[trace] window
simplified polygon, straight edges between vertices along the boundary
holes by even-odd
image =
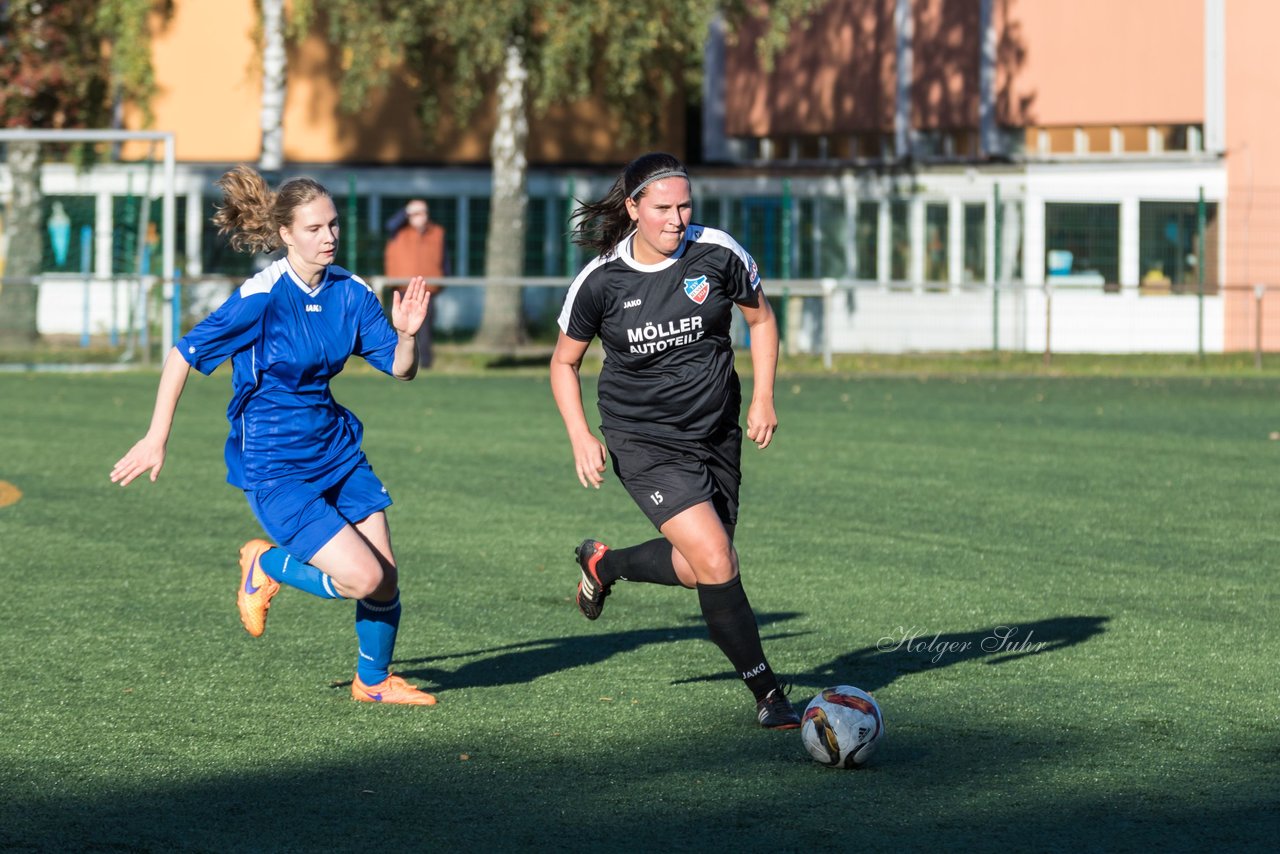
[[[1106,154],[1112,151],[1112,136],[1110,126],[1090,126],[1083,128],[1083,134],[1086,141],[1088,154]]]
[[[160,276],[163,272],[163,254],[162,241],[164,201],[162,195],[152,198],[146,209],[145,241],[140,256],[138,250],[138,232],[142,228],[143,200],[138,195],[112,197],[112,272],[119,274],[136,274],[140,269],[143,273]],[[182,270],[186,265],[185,258],[187,197],[178,194],[175,199],[175,266]],[[82,201],[77,205],[82,212],[81,217],[72,212],[74,231],[72,242],[78,244],[81,224],[93,224],[93,199],[89,197],[73,197]],[[208,243],[217,230],[207,219],[214,213],[210,203],[205,223],[205,255],[209,254]],[[220,245],[227,254],[232,254],[224,237]],[[251,263],[242,267],[245,275],[251,271]],[[206,272],[223,272],[206,266]],[[78,256],[78,247],[73,245],[72,252]],[[76,209],[68,205],[65,210],[71,212]]]
[[[855,274],[857,278],[865,280],[878,280],[878,269],[879,203],[872,201],[862,201],[857,203],[855,240],[856,266]]]
[[[909,275],[911,250],[910,237],[910,202],[903,200],[892,200],[890,204],[890,277],[892,281],[906,281]]]
[[[470,197],[468,205],[468,227],[466,251],[466,269],[469,275],[482,275],[486,265],[488,231],[490,216],[490,197]],[[455,265],[454,270],[462,269]]]
[[[782,199],[777,197],[749,197],[733,200],[730,221],[732,226],[729,230],[758,264],[761,274],[767,278],[784,278],[782,226]]]
[[[1045,223],[1046,275],[1049,280],[1063,283],[1114,284],[1119,281],[1119,204],[1051,203],[1045,205]]]
[[[796,203],[798,244],[799,248],[797,278],[838,277],[846,275],[847,265],[844,248],[845,214],[843,199],[822,197],[815,199],[801,199]]]
[[[963,281],[967,283],[986,281],[986,204],[970,203],[963,206]]]
[[[925,206],[925,281],[930,282],[949,282],[948,258],[949,242],[949,210],[947,204],[931,203]]]
[[[358,273],[372,274],[382,269],[386,237],[380,223],[376,226],[370,224],[370,198],[366,195],[355,195],[345,191],[333,197],[339,220],[339,240],[335,263]]]
[[[93,268],[93,249],[91,236],[87,257],[82,253],[83,229],[88,228],[91,235],[95,222],[95,203],[94,196],[45,196],[42,200],[42,219],[44,226],[42,259],[40,268],[42,272],[78,272]],[[159,207],[153,206],[153,213]]]
[[[997,282],[1021,281],[1023,277],[1023,238],[1021,226],[1024,217],[1022,201],[1016,200],[1001,201],[999,219],[995,232],[995,277]]]
[[[854,157],[858,159],[871,160],[891,159],[894,151],[892,135],[878,132],[863,132],[855,134],[852,138]]]
[[[1217,252],[1218,232],[1216,203],[1205,203],[1204,253],[1200,249],[1198,202],[1141,202],[1139,212],[1139,256],[1141,283],[1144,288],[1195,292],[1199,286],[1200,267],[1203,259],[1206,290],[1217,291]]]
[[[722,220],[723,200],[718,197],[708,197],[704,198],[697,198],[694,203],[693,222],[710,227],[726,230],[721,224]]]

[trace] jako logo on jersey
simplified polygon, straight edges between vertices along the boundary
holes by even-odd
[[[627,309],[641,306],[642,300],[638,298],[637,299],[627,300],[623,302],[623,308]]]
[[[651,494],[650,498],[654,503],[656,505],[661,505],[664,499],[661,493],[656,491],[655,493]]]
[[[707,277],[705,275],[692,279],[684,279],[683,283],[686,295],[693,301],[698,304],[702,304],[705,300],[709,292],[709,285],[707,281]]]
[[[323,308],[322,305],[316,304],[307,304],[305,307],[306,312],[311,313],[317,313],[322,312]]]

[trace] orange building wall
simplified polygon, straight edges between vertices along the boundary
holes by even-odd
[[[1228,180],[1227,241],[1227,321],[1226,337],[1229,349],[1252,349],[1256,346],[1258,313],[1252,286],[1263,283],[1269,288],[1262,304],[1263,347],[1270,351],[1280,350],[1280,117],[1276,108],[1280,101],[1280,87],[1277,83],[1275,34],[1280,28],[1280,5],[1270,0],[1229,0],[1226,18],[1226,135]]]
[[[980,25],[980,3],[960,0],[913,0],[913,17],[912,97],[911,106],[914,127],[921,130],[975,128],[979,125]]]
[[[1203,111],[1203,0],[992,0],[998,40],[996,85],[999,120],[1006,125],[1181,124],[1201,122]],[[735,137],[892,130],[896,66],[892,0],[833,0],[813,16],[808,27],[794,30],[771,75],[756,63],[753,41],[760,28],[744,28],[725,56],[727,132]],[[980,52],[980,5],[978,0],[913,0],[912,120],[917,129],[975,128],[978,123]]]
[[[255,0],[175,2],[171,18],[153,17],[153,58],[160,91],[153,104],[153,129],[175,131],[178,160],[192,162],[255,162],[260,154],[261,65],[255,40],[258,10]],[[284,119],[285,159],[292,163],[486,163],[494,120],[492,108],[483,107],[461,127],[444,108],[438,125],[425,129],[417,115],[414,94],[407,86],[395,83],[370,98],[367,106],[358,116],[340,112],[338,65],[330,45],[317,34],[300,43],[288,42],[288,86]],[[627,161],[639,150],[658,147],[682,156],[684,147],[684,110],[678,103],[659,111],[661,126],[649,140],[625,140],[599,103],[584,102],[559,107],[531,120],[528,155],[531,162],[614,163]],[[128,112],[129,127],[141,128],[140,112]],[[126,149],[126,156],[147,156],[146,148]]]
[[[786,47],[776,56],[774,73],[765,73],[759,61],[755,43],[764,28],[759,24],[742,26],[735,35],[735,41],[726,44],[725,95],[726,132],[731,136],[761,137],[776,134],[852,133],[893,128],[895,69],[892,3],[881,0],[833,0],[810,20],[807,28],[795,28]]]
[[[171,19],[152,15],[153,63],[159,91],[152,104],[154,116],[151,128],[175,132],[176,156],[181,161],[257,161],[261,135],[257,106],[261,91],[261,75],[253,34],[257,13],[255,0],[220,0],[216,2],[177,2]],[[127,119],[131,128],[142,127],[138,110],[130,110]],[[136,146],[125,150],[126,156],[145,156],[146,151]]]
[[[1051,125],[1200,123],[1204,110],[1204,0],[995,0],[1004,5],[1012,40],[1024,46],[1025,56],[1013,79],[1015,100],[1025,102],[1026,124]]]

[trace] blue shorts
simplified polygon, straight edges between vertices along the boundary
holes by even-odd
[[[391,505],[392,501],[385,487],[375,474],[367,460],[362,459],[356,467],[331,484],[302,481],[287,481],[259,490],[244,490],[251,509],[270,538],[295,558],[307,562],[347,525],[356,523]]]

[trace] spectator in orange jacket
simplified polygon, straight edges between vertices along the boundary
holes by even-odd
[[[386,245],[384,255],[384,274],[391,279],[406,279],[421,275],[428,280],[428,291],[434,295],[444,288],[438,280],[445,275],[445,232],[442,226],[430,220],[428,203],[423,199],[413,199],[388,224],[393,235]],[[429,305],[427,318],[418,331],[419,367],[428,368],[433,363],[432,332],[435,312]],[[403,291],[403,286],[396,286],[396,290]]]

